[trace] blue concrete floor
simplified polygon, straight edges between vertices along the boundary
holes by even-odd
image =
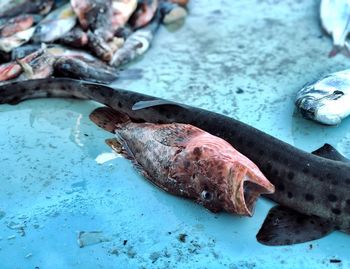
[[[254,217],[243,218],[226,214],[212,214],[202,207],[189,201],[166,194],[150,184],[135,171],[129,161],[114,155],[104,143],[104,139],[112,136],[91,123],[87,116],[98,104],[86,101],[45,99],[29,101],[16,106],[0,105],[0,177],[1,181],[0,202],[0,268],[62,269],[73,268],[277,268],[350,268],[350,236],[337,232],[320,240],[288,247],[266,247],[256,242],[255,236],[273,202],[263,199],[259,200]],[[314,150],[327,141],[350,157],[350,120],[345,120],[340,127],[324,127],[302,119],[294,110],[293,104],[296,91],[307,82],[327,73],[350,67],[350,60],[342,56],[331,59],[326,58],[332,41],[321,33],[318,18],[318,1],[272,0],[211,1],[207,0],[193,0],[190,5],[190,15],[183,25],[161,28],[150,51],[130,67],[144,68],[144,78],[137,81],[119,81],[116,86],[167,98],[230,115],[307,151]],[[94,232],[103,242],[79,248],[79,232]],[[340,259],[341,263],[331,263],[330,259]]]

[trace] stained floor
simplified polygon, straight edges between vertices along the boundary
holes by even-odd
[[[288,247],[266,247],[256,242],[255,235],[273,203],[260,198],[253,218],[242,218],[226,214],[212,214],[199,205],[164,193],[139,176],[128,160],[113,155],[103,140],[111,136],[89,122],[88,115],[98,105],[87,101],[47,99],[28,101],[16,106],[0,105],[0,177],[1,181],[0,202],[0,268],[42,269],[63,268],[250,268],[348,268],[350,264],[350,236],[337,232],[320,240]],[[331,48],[331,40],[321,31],[318,16],[319,1],[283,0],[216,0],[191,0],[190,15],[182,25],[160,28],[152,48],[144,57],[129,67],[143,68],[143,79],[136,81],[118,81],[116,86],[178,101],[226,114],[238,119],[306,151],[311,151],[328,142],[350,157],[350,119],[345,120],[339,127],[324,127],[302,119],[293,106],[296,91],[306,83],[330,72],[348,68],[350,61],[341,55],[331,59],[326,56]],[[104,242],[81,247],[87,240],[92,243],[98,239]]]

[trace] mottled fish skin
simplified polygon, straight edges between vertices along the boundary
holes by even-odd
[[[252,216],[255,203],[260,194],[273,193],[274,187],[251,161],[237,151],[225,141],[191,125],[173,123],[169,124],[134,123],[130,121],[119,123],[117,119],[128,117],[108,108],[100,108],[91,113],[90,119],[103,128],[106,122],[115,126],[116,139],[123,149],[116,149],[134,162],[143,175],[157,186],[169,193],[194,200],[214,212],[225,211],[242,215]]]
[[[151,24],[144,28],[137,30],[127,38],[123,46],[119,49],[115,53],[109,63],[112,67],[113,66],[117,67],[128,63],[139,56],[145,53],[149,48],[153,39],[154,35],[158,28],[161,18],[160,13],[154,20]]]
[[[1,0],[0,3],[0,18],[5,17],[13,17],[22,14],[26,14],[30,13],[35,14],[46,14],[50,11],[53,6],[54,2],[54,0],[15,0],[17,1],[11,0]]]
[[[297,94],[296,100],[295,104],[303,116],[308,119],[327,125],[336,125],[340,124],[342,120],[350,114],[350,69],[333,73],[322,78],[313,83],[311,83],[302,88]]]
[[[8,37],[4,37],[0,38],[0,50],[6,52],[11,52],[13,49],[18,47],[28,42],[31,38],[35,30],[35,26],[30,28],[23,31],[17,32],[17,33],[13,35]]]
[[[18,82],[0,86],[0,103],[16,104],[24,100],[33,98],[56,97],[89,99],[99,102],[127,115],[136,121],[144,121],[152,123],[171,123],[175,122],[193,125],[225,140],[237,150],[254,162],[276,188],[275,193],[266,196],[283,206],[294,210],[305,215],[314,215],[331,222],[334,229],[350,233],[350,165],[344,162],[333,160],[302,151],[286,143],[241,122],[229,117],[202,109],[183,105],[176,106],[176,104],[156,106],[134,111],[132,108],[136,102],[157,100],[158,98],[119,89],[114,89],[102,85],[75,80],[65,79],[48,79],[44,80],[32,80],[24,83]]]
[[[342,51],[348,56],[350,56],[350,52],[348,44],[346,42],[346,37],[348,36],[350,29],[350,1],[346,0],[322,0],[320,7],[320,14],[322,25],[325,30],[328,34],[332,36],[333,40],[333,48],[329,55],[331,57],[335,56],[338,52]]]
[[[51,42],[56,40],[62,37],[70,31],[76,24],[76,16],[71,7],[69,3],[55,10],[49,14],[37,25],[36,30],[33,36],[33,40],[36,42]]]

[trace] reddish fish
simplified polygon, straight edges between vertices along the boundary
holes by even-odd
[[[12,79],[17,77],[21,74],[23,70],[21,65],[18,62],[15,61],[1,65],[0,66],[0,81],[4,81]],[[28,55],[19,61],[23,63],[28,63],[43,54],[44,50],[43,49],[39,49],[39,50]]]
[[[260,194],[270,194],[274,192],[274,187],[265,177],[255,164],[236,150],[224,140],[191,125],[174,123],[170,124],[133,123],[127,116],[107,107],[97,109],[91,113],[90,119],[103,129],[116,133],[116,138],[106,140],[107,144],[133,162],[143,175],[157,186],[169,193],[194,200],[213,212],[225,211],[242,215],[252,216],[255,203]]]
[[[3,37],[8,37],[13,35],[18,32],[25,30],[29,28],[38,20],[39,16],[29,15],[25,14],[27,15],[20,15],[10,19],[4,24],[0,26],[0,36]]]
[[[158,6],[158,0],[144,0],[142,1],[138,1],[142,3],[140,3],[136,11],[131,18],[131,24],[135,29],[140,28],[148,24],[152,20],[156,13]]]

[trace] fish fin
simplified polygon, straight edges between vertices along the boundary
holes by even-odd
[[[117,76],[118,79],[130,80],[134,80],[141,79],[143,76],[143,71],[142,69],[134,68],[132,69],[119,70],[119,72]]]
[[[139,163],[137,162],[135,157],[131,150],[124,139],[117,133],[116,134],[116,138],[112,138],[108,139],[105,140],[106,144],[111,147],[114,151],[121,155],[125,158],[131,161],[133,165],[140,174],[147,178],[152,179],[149,175]]]
[[[148,108],[158,106],[168,105],[179,106],[185,108],[187,107],[184,105],[178,104],[178,103],[167,100],[161,99],[154,99],[156,100],[140,101],[135,103],[132,108],[134,111]]]
[[[169,146],[184,147],[189,140],[193,137],[203,133],[203,131],[191,125],[185,124],[173,123],[175,124],[167,124],[163,126],[165,127],[161,127],[155,131],[154,135],[154,139],[160,143],[166,146]]]
[[[349,57],[350,57],[350,47],[348,43],[345,43],[344,46],[334,45],[333,46],[332,50],[329,52],[328,57],[333,58],[331,57],[335,57],[338,53],[342,53],[344,56]]]
[[[92,112],[89,117],[91,121],[95,123],[98,126],[109,132],[114,133],[117,128],[120,128],[120,125],[125,124],[130,122],[130,118],[125,114],[119,112],[111,108],[107,107],[99,107]]]
[[[319,217],[315,216],[308,216],[282,206],[274,206],[269,212],[265,220],[256,237],[259,242],[265,245],[276,246],[288,245],[307,242],[321,238],[333,231],[334,229],[330,222]]]
[[[332,146],[331,145],[326,143],[323,146],[316,150],[312,152],[312,154],[325,158],[332,160],[346,162],[350,162],[350,160],[345,157]]]

